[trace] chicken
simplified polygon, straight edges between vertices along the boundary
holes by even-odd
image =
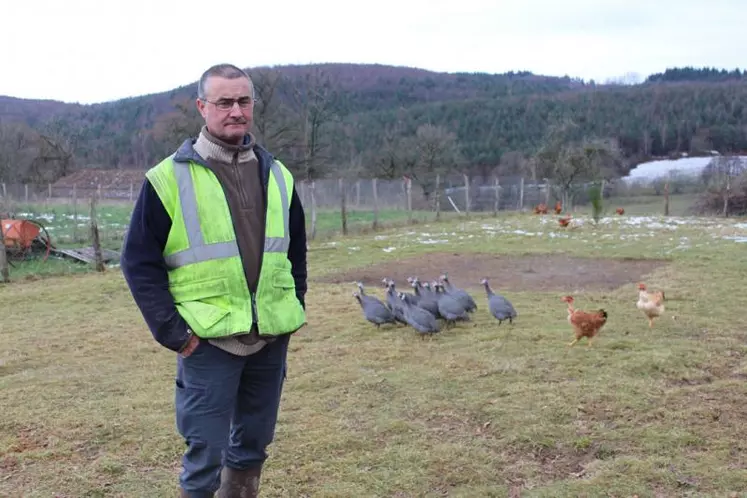
[[[535,214],[547,214],[548,212],[548,207],[543,203],[538,204],[540,205],[535,206],[534,211]]]
[[[664,304],[665,296],[663,291],[648,292],[645,283],[639,283],[639,297],[636,306],[640,310],[646,315],[649,321],[649,327],[652,328],[654,319],[663,315],[665,308]]]
[[[560,201],[557,201],[554,209],[556,214],[561,214],[562,212],[562,205]]]
[[[558,221],[560,226],[563,227],[567,227],[570,223],[572,219],[570,215],[567,215],[567,216],[559,218]]]
[[[625,209],[620,207],[616,209],[616,213],[619,215],[623,215],[625,211],[623,210]]]
[[[575,338],[568,346],[573,347],[582,337],[587,337],[588,340],[587,347],[591,347],[593,339],[607,322],[608,314],[603,308],[596,311],[588,311],[576,310],[573,306],[574,298],[571,296],[566,296],[561,299],[568,304],[568,321],[573,327]]]

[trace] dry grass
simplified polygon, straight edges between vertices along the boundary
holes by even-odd
[[[313,280],[337,270],[439,250],[514,254],[558,252],[582,256],[666,258],[671,262],[645,278],[650,285],[666,289],[669,313],[651,331],[635,307],[635,281],[613,290],[576,293],[577,307],[605,307],[611,319],[591,349],[583,343],[568,351],[565,346],[571,336],[558,291],[505,291],[521,314],[514,327],[499,326],[486,315],[484,295],[474,288],[479,308],[474,320],[424,341],[405,328],[376,329],[364,321],[348,285],[312,282],[308,298],[310,326],[292,340],[288,376],[277,433],[264,479],[263,497],[428,497],[731,496],[747,488],[746,336],[743,311],[744,245],[718,237],[746,232],[732,222],[704,220],[657,229],[615,222],[566,232],[534,216],[511,216],[401,230],[314,245],[309,256]],[[0,336],[0,496],[49,497],[174,497],[182,443],[175,430],[173,415],[174,356],[153,342],[118,272],[18,282],[0,289],[5,315]],[[422,234],[447,242],[427,245]]]

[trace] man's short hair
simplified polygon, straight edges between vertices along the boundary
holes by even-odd
[[[252,94],[254,93],[253,82],[247,73],[240,68],[232,64],[222,63],[213,66],[207,69],[202,75],[198,83],[198,98],[202,100],[206,100],[206,89],[208,79],[213,76],[227,79],[246,78],[250,82],[252,89]]]

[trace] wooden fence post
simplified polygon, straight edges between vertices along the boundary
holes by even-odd
[[[0,283],[10,283],[9,270],[9,265],[7,256],[6,247],[4,241],[4,227],[0,225]]]
[[[412,204],[412,181],[410,177],[407,177],[405,186],[406,188],[407,207],[408,213],[408,223],[412,223],[413,219]]]
[[[373,218],[372,227],[374,231],[377,230],[379,225],[378,220],[378,214],[379,209],[378,198],[377,183],[377,179],[373,177],[372,181],[373,203]]]
[[[494,178],[494,216],[497,216],[500,208],[500,188],[499,179],[497,175]]]
[[[96,271],[101,272],[105,272],[105,265],[104,265],[96,216],[96,196],[95,194],[91,197],[90,206],[90,227],[93,250],[94,250],[94,262]]]
[[[469,177],[466,173],[462,176],[464,177],[465,187],[465,216],[469,218],[470,208],[470,184]]]
[[[310,180],[308,187],[310,196],[311,212],[311,223],[310,237],[313,241],[316,237],[317,225],[316,195],[315,186],[315,180]]]
[[[338,178],[338,184],[340,193],[341,209],[341,215],[342,231],[343,235],[347,235],[348,232],[347,227],[346,199],[345,183],[343,178]]]
[[[435,215],[436,221],[440,221],[440,197],[441,193],[440,178],[440,173],[437,173],[435,183],[435,193],[434,191],[435,199]]]
[[[73,239],[72,243],[77,243],[78,238],[77,235],[78,223],[77,200],[77,187],[74,183],[72,191],[72,197],[73,219],[73,231],[72,235]]]

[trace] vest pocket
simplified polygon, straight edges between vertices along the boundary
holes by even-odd
[[[191,301],[177,304],[177,308],[180,308],[188,313],[203,329],[208,330],[226,316],[229,312],[228,310],[221,307],[197,301]]]
[[[196,332],[204,332],[208,330],[229,314],[229,309],[204,301],[213,298],[220,298],[228,295],[228,281],[224,278],[213,278],[186,282],[171,285],[170,290],[179,312]]]
[[[170,285],[169,289],[176,303],[191,301],[196,301],[212,297],[220,296],[224,296],[228,294],[228,283],[226,278],[214,278],[210,279],[205,279],[188,281],[183,283],[175,283]]]
[[[293,277],[286,268],[275,268],[273,276],[273,286],[285,290],[295,290],[295,281]]]

